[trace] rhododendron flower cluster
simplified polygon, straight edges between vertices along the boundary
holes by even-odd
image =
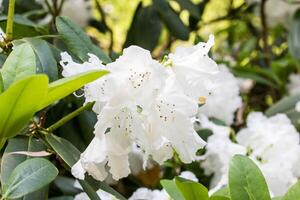
[[[299,169],[300,160],[298,155],[300,154],[299,135],[295,128],[285,114],[278,114],[269,118],[265,117],[262,113],[254,112],[255,113],[250,113],[247,119],[247,127],[239,131],[236,136],[235,143],[229,138],[230,134],[230,128],[228,127],[216,125],[203,116],[199,119],[203,128],[208,128],[213,131],[213,135],[208,138],[205,156],[199,158],[204,160],[201,165],[205,170],[206,174],[214,174],[211,184],[211,193],[226,185],[228,180],[228,174],[229,162],[232,156],[236,154],[241,154],[249,156],[255,162],[262,172],[266,179],[266,181],[272,194],[276,196],[280,196],[284,194],[292,184],[294,184],[300,176]]]
[[[238,83],[230,73],[222,66],[220,71],[218,65],[207,55],[215,40],[211,35],[207,43],[201,42],[191,48],[178,47],[175,52],[169,55],[165,65],[153,59],[149,51],[136,46],[131,46],[124,50],[122,55],[114,62],[105,65],[95,56],[89,53],[90,59],[82,64],[75,63],[67,53],[62,53],[61,64],[63,68],[62,75],[66,77],[91,70],[109,70],[110,74],[85,86],[84,91],[86,102],[95,102],[93,110],[99,115],[94,132],[95,136],[91,143],[82,154],[80,160],[72,167],[72,172],[75,177],[83,179],[86,171],[97,180],[104,180],[110,172],[115,180],[128,176],[131,172],[129,155],[135,145],[143,154],[143,165],[145,169],[150,158],[160,164],[172,157],[175,151],[183,163],[190,163],[197,158],[196,151],[204,147],[205,143],[198,135],[193,128],[193,120],[199,112],[207,113],[208,116],[220,118],[228,123],[233,122],[233,114],[242,102],[238,93]],[[219,99],[224,97],[221,93],[226,94],[228,109],[221,115],[217,111],[224,103]],[[203,104],[204,98],[211,102],[199,109],[198,104]],[[224,91],[222,87],[229,87],[231,90]],[[220,76],[225,77],[221,80]]]

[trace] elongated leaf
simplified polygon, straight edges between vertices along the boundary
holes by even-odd
[[[213,196],[211,197],[216,196],[221,196],[225,197],[230,198],[229,190],[228,187],[225,187],[220,189],[211,195]]]
[[[4,90],[4,85],[2,75],[0,70],[0,95]]]
[[[179,189],[178,189],[174,180],[161,180],[160,182],[163,187],[167,192],[173,200],[185,200],[184,196],[182,194]]]
[[[271,199],[266,182],[261,172],[254,162],[245,156],[237,155],[232,158],[230,163],[229,176],[229,188],[231,199],[232,200],[271,200]]]
[[[46,95],[47,91],[48,80],[47,76],[43,75],[35,75],[23,79],[15,83],[6,91],[0,95],[0,137],[5,138],[14,137],[29,121],[33,116],[37,109]]]
[[[33,49],[36,56],[36,59],[37,73],[44,73],[48,75],[50,82],[58,79],[58,76],[57,63],[54,57],[51,49],[47,42],[41,39],[35,38],[25,38],[24,41],[31,45],[32,49]]]
[[[172,35],[177,38],[183,40],[188,40],[189,36],[189,31],[188,29],[181,20],[177,13],[171,8],[166,0],[153,0],[153,4],[159,13],[166,26]]]
[[[292,55],[295,59],[300,60],[300,36],[299,38],[300,32],[300,9],[299,9],[295,12],[290,28],[288,38],[288,42],[289,50]]]
[[[273,105],[265,112],[267,116],[271,116],[276,114],[279,113],[284,113],[292,109],[294,109],[297,102],[300,101],[300,94],[296,95],[294,95],[286,97],[282,99]]]
[[[176,0],[182,9],[185,9],[189,11],[190,15],[191,15],[196,18],[199,19],[200,17],[200,13],[197,5],[193,4],[190,0]]]
[[[143,3],[140,3],[136,10],[129,30],[127,34],[127,37],[125,42],[124,47],[127,47],[131,45],[137,45],[142,47],[151,51],[155,48],[159,40],[162,28],[161,24],[160,19],[157,12],[153,6],[144,7],[143,9],[142,4]],[[149,31],[144,31],[147,30]]]
[[[58,197],[53,197],[48,200],[74,200],[74,197],[70,196],[60,196]]]
[[[213,196],[208,199],[210,200],[230,200],[230,198],[222,196]]]
[[[49,88],[48,91],[47,96],[41,104],[40,103],[39,109],[41,109],[55,102],[56,101],[61,99],[67,96],[75,91],[79,89],[88,83],[93,81],[107,74],[109,72],[102,70],[104,71],[91,71],[66,78],[60,79],[56,81],[49,84]]]
[[[62,138],[56,136],[52,134],[49,134],[45,136],[47,141],[59,156],[66,162],[69,167],[72,167],[79,159],[80,155],[80,151],[75,147],[68,141]]]
[[[85,181],[81,180],[79,180],[79,182],[83,189],[87,194],[91,200],[101,200],[100,198],[94,190],[90,184]]]
[[[73,195],[78,194],[81,190],[75,187],[74,188],[75,179],[67,177],[61,176],[57,176],[55,180],[54,179],[54,183],[60,190],[64,195]]]
[[[195,182],[185,179],[178,177],[176,177],[175,180],[176,185],[186,200],[208,200],[209,196],[208,195],[208,190],[204,186],[199,183]]]
[[[293,200],[300,199],[300,181],[297,182],[297,183],[293,185],[283,197],[282,200]]]
[[[58,175],[58,171],[52,163],[45,159],[41,158],[34,158],[25,161],[16,167],[13,171],[7,182],[4,184],[2,193],[4,198],[18,198],[35,191],[40,189],[51,182]]]
[[[6,183],[13,170],[21,163],[25,161],[26,159],[30,159],[31,157],[23,155],[10,154],[13,152],[20,151],[41,151],[46,149],[46,148],[42,142],[38,139],[27,137],[14,137],[16,138],[9,139],[8,144],[2,157],[1,162],[1,181],[2,183]],[[48,187],[45,187],[41,189],[32,193],[26,195],[21,199],[24,200],[41,199],[45,199],[47,195],[48,189]]]
[[[61,35],[62,39],[67,46],[71,53],[75,55],[80,59],[83,61],[87,61],[88,59],[88,53],[92,53],[98,56],[104,63],[108,63],[112,60],[106,55],[104,53],[101,49],[95,46],[90,39],[83,30],[70,20],[69,18],[65,17],[57,17],[56,20],[56,26],[59,34]]]
[[[14,82],[26,76],[32,75],[36,73],[36,68],[35,55],[33,50],[29,44],[22,44],[20,45],[15,47],[15,48],[8,57],[3,66],[1,70],[2,75],[4,84],[4,88],[6,89]]]

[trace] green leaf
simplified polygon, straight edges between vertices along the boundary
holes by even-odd
[[[29,121],[37,110],[42,101],[46,95],[47,91],[48,80],[47,76],[43,75],[33,75],[20,80],[10,86],[5,92],[0,95],[0,138],[8,138],[13,137],[19,133]]]
[[[107,72],[109,71],[103,71],[105,70],[99,71],[94,70],[87,72],[83,73],[69,77],[61,79],[58,80],[49,84],[49,88],[48,91],[47,96],[44,101],[40,104],[39,109],[41,109],[55,102],[56,101],[61,99],[69,95],[75,91],[79,89],[88,83],[89,83],[109,73]]]
[[[178,189],[174,180],[161,180],[160,182],[163,187],[167,192],[172,199],[175,200],[185,200],[184,196],[182,194],[179,189]]]
[[[189,30],[184,24],[181,20],[177,13],[172,9],[166,0],[153,0],[153,4],[159,13],[166,26],[172,35],[177,38],[183,40],[188,40],[189,36]]]
[[[91,200],[101,200],[100,198],[94,190],[90,184],[85,181],[81,180],[79,180],[79,182],[83,189],[87,194]]]
[[[199,9],[198,9],[197,5],[193,4],[190,0],[176,0],[178,4],[179,4],[182,9],[185,9],[189,11],[190,15],[191,15],[197,19],[201,18],[200,17]]]
[[[36,61],[37,73],[44,73],[48,75],[50,82],[58,79],[57,63],[50,47],[47,42],[41,39],[35,38],[25,38],[23,40],[30,44],[36,56]]]
[[[124,47],[127,47],[131,45],[137,45],[142,47],[151,51],[155,48],[158,43],[162,28],[160,20],[158,14],[153,6],[142,7],[142,3],[141,1],[136,10],[129,30],[127,34],[127,37],[125,42]]]
[[[21,163],[25,161],[27,159],[31,159],[31,157],[25,155],[15,154],[11,154],[11,152],[24,151],[30,151],[34,152],[46,150],[46,148],[44,144],[38,139],[33,138],[29,137],[25,137],[21,136],[23,137],[16,137],[8,140],[8,145],[7,145],[4,153],[1,160],[1,181],[2,183],[6,183],[13,170]],[[28,194],[22,198],[22,200],[41,199],[45,199],[47,195],[48,191],[48,187],[45,187],[41,189],[32,193]]]
[[[54,181],[54,185],[59,188],[61,192],[65,195],[74,195],[78,194],[81,190],[75,187],[74,188],[75,179],[63,176],[57,176],[55,180]]]
[[[3,79],[1,72],[0,70],[0,96],[1,94],[4,90],[4,86]]]
[[[54,197],[48,199],[50,200],[74,200],[74,197],[70,196],[58,196],[60,197]]]
[[[48,31],[43,28],[44,27],[38,26],[34,23],[21,15],[17,14],[14,17],[13,35],[13,39],[15,40],[17,39],[21,39],[25,37],[32,37],[37,36],[43,34],[47,34]],[[0,26],[4,31],[6,27],[7,17],[8,16],[0,16]]]
[[[212,194],[212,197],[216,196],[220,196],[230,198],[229,190],[228,187],[226,187],[219,189],[219,190]]]
[[[271,200],[270,193],[269,195],[268,187],[262,173],[252,160],[245,156],[239,155],[235,155],[232,159],[230,163],[229,174],[229,187],[230,195],[232,200]]]
[[[213,196],[208,199],[210,200],[230,200],[230,198],[222,196]]]
[[[296,103],[299,101],[300,101],[300,94],[296,95],[294,95],[286,97],[282,99],[270,107],[265,113],[267,116],[271,116],[276,114],[279,113],[283,113],[295,108]]]
[[[2,198],[18,198],[35,191],[40,189],[50,183],[57,176],[58,172],[56,168],[52,163],[45,159],[41,158],[34,158],[25,161],[16,167],[13,171],[11,175],[6,183],[4,183],[2,194]]]
[[[26,76],[35,74],[36,72],[36,68],[35,55],[33,50],[29,44],[22,44],[20,45],[15,47],[14,49],[8,57],[3,66],[0,72],[2,73],[3,80],[4,84],[4,88],[6,89],[14,82]]]
[[[295,59],[300,60],[300,36],[299,38],[300,32],[300,9],[298,9],[295,13],[293,17],[293,19],[290,26],[290,30],[287,32],[289,33],[288,38],[288,42],[289,50],[292,55]]]
[[[183,195],[186,200],[208,200],[209,196],[208,197],[208,192],[207,188],[200,184],[201,183],[193,182],[193,181],[178,177],[176,177],[175,180],[176,185],[179,189],[180,191]]]
[[[57,17],[56,20],[56,25],[58,32],[61,36],[63,41],[67,46],[71,53],[73,54],[83,61],[89,60],[88,59],[88,53],[92,53],[99,57],[104,63],[108,63],[111,62],[110,58],[106,55],[104,53],[101,49],[94,45],[90,39],[83,30],[74,23],[67,17]]]
[[[79,160],[80,156],[80,152],[77,148],[73,146],[73,144],[66,140],[62,138],[56,136],[52,134],[48,134],[47,133],[46,138],[47,141],[57,154],[66,162],[69,167],[71,167]]]
[[[294,184],[282,198],[282,200],[294,200],[298,199],[296,200],[300,199],[300,181],[299,181],[295,184]]]

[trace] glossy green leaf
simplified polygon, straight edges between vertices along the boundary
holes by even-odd
[[[167,192],[172,199],[175,200],[185,200],[184,196],[182,194],[179,189],[178,189],[174,180],[161,180],[160,182],[163,187]]]
[[[11,174],[7,182],[3,185],[2,197],[7,198],[18,198],[30,193],[38,190],[50,183],[57,176],[58,172],[56,168],[52,163],[45,159],[41,158],[34,158],[27,160],[16,167]]]
[[[300,101],[300,94],[296,95],[294,95],[286,97],[282,99],[273,105],[265,112],[267,116],[271,116],[276,114],[279,113],[283,113],[295,108],[296,103],[299,101]]]
[[[179,16],[170,6],[166,0],[153,0],[153,4],[159,13],[163,21],[170,32],[170,34],[171,34],[175,37],[182,40],[188,40],[189,36],[189,30],[184,24],[181,20]]]
[[[182,9],[185,9],[189,11],[190,15],[191,15],[196,18],[198,19],[200,18],[200,14],[199,11],[198,6],[194,4],[189,0],[176,0]]]
[[[83,73],[69,77],[61,79],[58,80],[49,84],[49,87],[47,95],[43,102],[40,104],[39,109],[41,109],[53,103],[58,100],[59,100],[69,95],[75,91],[79,89],[88,83],[89,83],[107,74],[109,72],[102,70],[104,71],[98,71],[94,70],[96,71],[91,71]]]
[[[5,92],[0,95],[0,138],[6,138],[13,137],[18,134],[18,132],[22,130],[32,117],[45,97],[47,92],[48,78],[44,75],[33,75],[35,76],[30,76],[18,81],[10,86]]]
[[[295,13],[292,21],[290,26],[290,30],[287,32],[289,33],[288,38],[288,44],[289,50],[292,55],[295,59],[300,60],[300,23],[300,9],[298,9]]]
[[[229,188],[231,200],[271,200],[270,193],[269,195],[268,187],[262,173],[252,160],[245,156],[239,155],[235,155],[232,159],[230,163],[229,174]]]
[[[160,20],[160,18],[155,8],[151,5],[152,6],[143,7],[141,2],[136,10],[129,30],[127,34],[127,37],[125,42],[124,47],[127,47],[131,45],[137,45],[142,47],[151,51],[157,46],[159,39],[161,33],[162,27]]]
[[[24,41],[31,45],[32,49],[33,49],[36,56],[36,61],[37,73],[44,73],[48,75],[50,82],[58,79],[58,76],[57,63],[50,47],[47,42],[41,39],[35,38],[25,38]]]
[[[58,32],[61,36],[64,43],[66,44],[69,51],[83,61],[87,61],[89,57],[88,58],[88,53],[92,53],[98,56],[104,63],[108,63],[111,61],[109,57],[98,47],[94,45],[90,39],[83,30],[74,23],[67,17],[57,17],[56,20],[56,25]]]
[[[22,44],[20,45],[15,47],[14,49],[8,57],[3,66],[1,70],[3,80],[4,84],[4,88],[6,89],[14,82],[24,77],[35,74],[36,72],[36,66],[35,55],[33,50],[29,44]]]
[[[294,200],[298,199],[296,200],[300,199],[300,181],[299,181],[295,184],[294,184],[282,198],[282,200]]]
[[[89,183],[85,181],[81,180],[79,180],[79,182],[83,189],[87,194],[91,200],[101,200],[100,198]]]
[[[54,183],[55,186],[60,189],[61,192],[65,195],[74,195],[78,194],[81,190],[75,187],[74,188],[75,180],[75,179],[69,177],[61,176],[57,176],[53,183]]]
[[[60,197],[54,197],[48,199],[50,200],[74,200],[74,197],[72,196],[58,196]]]
[[[186,200],[208,200],[209,196],[208,197],[208,192],[207,188],[200,184],[201,183],[193,182],[193,181],[178,177],[176,177],[175,180],[176,185]]]

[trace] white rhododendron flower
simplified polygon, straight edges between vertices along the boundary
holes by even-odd
[[[261,113],[251,113],[247,119],[247,128],[240,131],[237,135],[237,139],[238,143],[246,147],[250,152],[250,156],[257,164],[262,171],[266,179],[268,185],[270,189],[275,196],[280,196],[284,194],[292,184],[296,182],[299,175],[299,164],[300,145],[299,134],[286,115],[282,114],[278,114],[272,117],[268,118]]]
[[[229,162],[230,158],[236,154],[241,154],[248,155],[258,166],[261,170],[265,178],[271,192],[275,196],[282,196],[288,189],[291,185],[295,183],[300,175],[299,172],[299,167],[300,161],[298,156],[300,152],[299,137],[298,133],[285,114],[278,114],[272,117],[268,118],[261,113],[253,113],[250,113],[247,119],[247,128],[242,129],[236,136],[237,144],[233,143],[229,138],[228,131],[225,131],[227,127],[218,126],[208,122],[205,118],[201,118],[201,125],[206,128],[210,128],[214,134],[208,138],[207,145],[207,150],[203,159],[205,159],[201,165],[204,167],[206,173],[210,174],[214,173],[211,189],[214,191],[226,185],[227,181]]]
[[[82,64],[75,63],[68,54],[63,53],[61,64],[63,68],[63,76],[69,76],[92,70],[107,70],[111,72],[108,75],[89,84],[84,87],[84,94],[87,102],[95,101],[94,110],[98,115],[98,119],[94,131],[95,137],[87,148],[81,155],[80,159],[72,168],[72,172],[75,177],[83,179],[86,172],[98,180],[105,180],[109,173],[111,174],[113,179],[117,180],[127,176],[131,173],[130,160],[130,155],[134,152],[133,146],[137,146],[143,153],[143,166],[144,170],[148,166],[150,158],[161,164],[172,157],[175,150],[184,163],[190,163],[196,159],[196,154],[197,150],[204,147],[205,143],[194,130],[192,118],[196,116],[198,109],[198,105],[196,101],[185,93],[183,87],[176,74],[167,70],[163,65],[152,59],[150,52],[137,46],[131,46],[124,50],[122,55],[116,61],[104,66],[99,59],[93,55],[89,54],[90,59]],[[212,44],[208,44],[207,48],[203,47],[193,55],[195,72],[205,79],[205,70],[210,68],[211,63],[213,64],[212,68],[217,68],[215,63],[209,58],[207,58],[207,52]],[[197,64],[199,64],[200,70],[196,70]],[[180,64],[184,65],[183,60]],[[204,65],[201,60],[205,62]],[[209,64],[207,67],[205,63]]]
[[[136,190],[128,200],[172,200],[172,199],[164,189],[162,190],[152,190],[143,187]],[[183,171],[179,176],[179,177],[196,182],[198,182],[196,175],[189,171]]]
[[[242,105],[242,100],[239,94],[239,82],[227,68],[225,65],[219,65],[220,72],[213,76],[212,81],[213,89],[207,97],[205,104],[199,108],[199,115],[204,114],[209,117],[214,117],[223,121],[229,125],[233,123],[234,115],[235,111]]]
[[[199,118],[200,123],[202,128],[209,129],[214,133],[208,138],[206,147],[206,151],[204,155],[199,158],[202,160],[201,165],[204,169],[206,175],[214,174],[210,184],[210,192],[212,193],[216,191],[226,185],[228,181],[228,172],[230,159],[236,154],[246,154],[246,148],[240,145],[234,143],[229,139],[230,133],[230,127],[223,126],[214,124],[213,122],[209,121],[207,117],[202,114]]]
[[[213,86],[211,78],[220,71],[217,65],[208,55],[209,50],[214,44],[214,38],[211,34],[207,43],[201,42],[194,46],[190,47],[177,47],[174,53],[169,55],[171,62],[172,67],[171,68],[174,73],[179,81],[184,91],[187,95],[191,97],[197,102],[199,102],[199,99],[204,96],[208,96],[213,89]]]
[[[293,95],[298,94],[300,94],[300,75],[298,74],[291,74],[289,77],[289,85],[288,83],[287,87],[289,94]]]

